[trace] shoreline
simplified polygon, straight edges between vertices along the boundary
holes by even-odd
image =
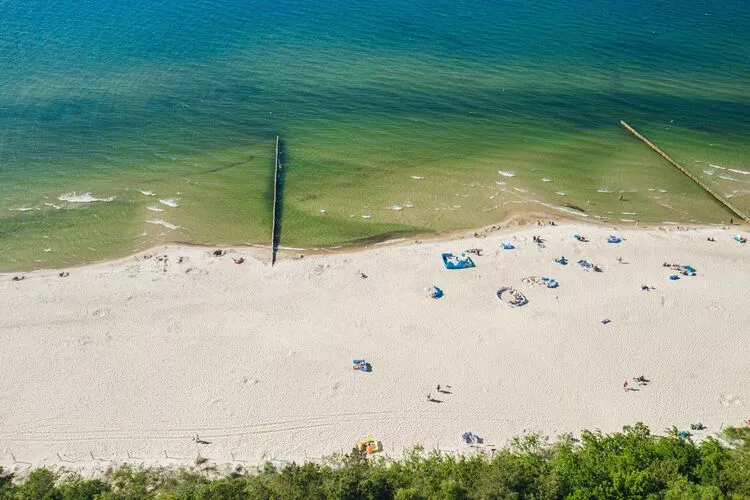
[[[750,279],[749,247],[730,240],[735,231],[718,227],[668,227],[632,228],[564,222],[540,226],[533,223],[492,230],[496,225],[448,239],[403,240],[353,251],[325,252],[295,260],[288,254],[271,269],[266,249],[232,247],[223,257],[212,257],[212,247],[167,245],[119,259],[73,268],[65,279],[54,270],[37,271],[21,282],[0,279],[0,300],[7,306],[0,332],[7,360],[0,369],[0,465],[14,471],[28,464],[94,470],[129,461],[151,465],[190,465],[198,454],[219,465],[315,460],[330,453],[349,450],[358,439],[371,434],[383,442],[385,454],[396,457],[414,444],[455,453],[476,452],[458,443],[461,432],[472,431],[485,438],[486,449],[528,432],[556,433],[598,428],[608,432],[641,420],[655,430],[702,421],[708,428],[698,438],[746,420],[750,394],[750,351],[743,328],[750,316],[734,294]],[[483,248],[475,269],[448,271],[442,267],[440,252]],[[500,285],[522,289],[530,303],[520,308],[504,308],[493,295]],[[695,265],[699,275],[669,282],[663,262]],[[561,281],[558,289],[545,289],[523,281],[529,275],[551,276]],[[644,373],[653,383],[624,393],[622,381]],[[350,360],[365,357],[374,367],[372,374],[352,371]],[[574,263],[583,257],[604,267],[604,273],[587,273]],[[437,384],[451,387],[438,404],[424,400]],[[446,292],[441,300],[428,299],[424,290],[434,284]],[[613,231],[626,239],[617,246],[605,242]],[[575,242],[573,232],[583,232],[590,242]],[[566,267],[552,261],[563,254],[571,261]],[[502,241],[512,241],[517,249],[501,251]],[[211,444],[199,445],[191,440],[197,434]],[[229,259],[240,255],[247,260],[240,266]],[[543,236],[544,246],[532,242],[533,235]],[[656,287],[650,292],[640,290],[642,283]]]
[[[720,227],[727,230],[733,228],[739,231],[750,231],[750,225],[743,222],[708,224],[710,223],[655,223],[625,222],[615,223],[581,218],[570,215],[566,217],[551,211],[528,211],[512,214],[498,222],[474,228],[422,233],[412,233],[379,235],[331,246],[291,247],[279,246],[277,256],[278,261],[299,258],[298,252],[311,256],[356,253],[384,246],[401,246],[416,242],[435,242],[481,236],[485,237],[495,233],[537,225],[541,222],[557,224],[576,224],[595,227],[611,227],[618,230],[646,230],[663,227],[678,229],[704,229]],[[196,243],[175,240],[135,249],[119,256],[64,266],[54,265],[42,267],[20,267],[14,270],[0,271],[0,276],[37,273],[44,271],[79,269],[87,266],[117,262],[134,257],[142,253],[152,253],[160,249],[183,247],[210,249],[230,249],[249,253],[260,260],[265,260],[262,254],[267,253],[270,264],[271,246],[262,244],[238,244],[218,243],[214,244]]]

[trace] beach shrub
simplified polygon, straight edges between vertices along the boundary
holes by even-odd
[[[282,467],[267,464],[256,473],[234,473],[209,480],[205,473],[159,468],[138,468],[124,466],[108,472],[103,479],[87,479],[74,475],[62,478],[46,469],[37,469],[18,481],[0,471],[0,500],[46,499],[51,500],[116,500],[163,499],[167,500],[312,499],[396,499],[400,500],[445,499],[646,499],[750,499],[750,429],[729,428],[719,436],[696,443],[671,429],[661,436],[654,436],[644,424],[635,424],[615,433],[605,434],[598,431],[584,431],[578,441],[566,434],[551,444],[544,436],[533,434],[512,440],[507,447],[470,456],[454,456],[432,452],[416,447],[397,460],[367,456],[357,450],[332,456],[322,463],[289,464]]]
[[[71,475],[62,480],[57,486],[63,500],[95,500],[102,497],[103,493],[110,491],[110,485],[103,481],[98,479],[85,479],[78,475]]]
[[[16,489],[14,497],[20,500],[62,500],[62,495],[60,489],[56,485],[57,476],[46,468],[41,468],[32,471],[23,483]]]

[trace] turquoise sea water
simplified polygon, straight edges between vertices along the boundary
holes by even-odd
[[[281,135],[286,173],[281,244],[289,246],[337,245],[383,235],[476,227],[524,210],[566,211],[591,220],[716,223],[730,216],[676,171],[619,128],[618,120],[627,120],[740,208],[750,212],[750,8],[745,1],[504,1],[238,1],[63,1],[3,0],[0,9],[0,269],[69,265],[119,255],[165,241],[241,244],[269,242],[274,138]]]

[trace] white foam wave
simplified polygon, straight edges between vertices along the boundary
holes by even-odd
[[[51,203],[44,203],[45,206],[47,206],[55,208],[57,210],[59,210],[63,208],[62,206],[53,204]]]
[[[620,219],[621,221],[626,222],[636,222],[632,219]]]
[[[542,178],[541,180],[544,182],[552,182],[552,180],[547,178]]]
[[[742,170],[729,168],[728,171],[735,173],[738,173],[744,175],[750,175],[750,172]]]
[[[156,219],[154,220],[149,220],[145,221],[152,224],[161,225],[170,229],[177,229],[181,227],[173,224],[172,224],[160,219]]]
[[[507,185],[507,183],[499,181],[494,182],[498,185],[503,186]]]
[[[176,199],[165,199],[163,200],[161,199],[158,201],[164,205],[171,207],[179,207],[178,203]]]
[[[506,177],[514,177],[515,175],[514,173],[505,171],[498,170],[498,173],[503,176]]]
[[[151,191],[147,191],[139,190],[143,195],[150,196],[155,196],[155,193]]]
[[[635,212],[621,212],[622,215],[637,215],[637,213]]]
[[[728,180],[737,182],[741,182],[740,180],[732,177],[726,176],[719,176],[720,179]]]
[[[714,175],[715,171],[716,170],[703,170],[703,174],[704,173],[707,175]]]
[[[364,219],[371,219],[372,216],[370,215],[362,215],[361,217]]]
[[[412,179],[417,180],[423,180],[426,178],[422,176],[411,176]]]
[[[542,202],[538,202],[542,205],[549,208],[563,212],[573,215],[581,217],[588,218],[589,216],[588,214],[572,209],[566,207],[562,207]]]
[[[404,206],[404,208],[413,208],[415,205],[411,203],[406,203]]]
[[[561,196],[566,196],[566,193],[564,192],[559,191],[554,193],[557,194]]]
[[[73,203],[81,203],[104,202],[109,202],[113,201],[116,197],[98,198],[94,196],[89,192],[84,193],[79,195],[74,192],[72,193],[67,193],[59,196],[57,200],[63,201],[67,201]]]
[[[403,209],[404,208],[398,205],[393,205],[389,207],[386,208],[389,210],[399,211]]]
[[[147,206],[146,208],[151,211],[158,212],[164,212],[164,210],[155,206]]]
[[[608,189],[602,188],[598,189],[597,188],[597,192],[602,193],[613,193],[613,191]]]
[[[715,168],[723,170],[726,170],[726,167],[723,167],[719,165],[709,163],[709,166]]]
[[[520,192],[525,193],[529,192],[528,191],[528,190],[520,188],[518,188],[514,187],[513,189]]]
[[[29,207],[20,207],[18,208],[11,208],[8,210],[13,211],[25,212],[28,211],[39,210],[39,208]]]

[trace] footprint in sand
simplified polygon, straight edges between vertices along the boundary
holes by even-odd
[[[109,313],[109,311],[105,309],[96,309],[92,314],[93,317],[96,317],[101,318],[106,317]]]
[[[738,405],[742,405],[743,403],[741,399],[731,394],[721,394],[720,399],[720,403],[724,406]]]
[[[90,337],[86,336],[79,338],[76,342],[77,346],[82,347],[93,343],[93,342]]]
[[[327,264],[325,265],[317,265],[314,271],[315,276],[319,276],[324,272],[331,266]]]

